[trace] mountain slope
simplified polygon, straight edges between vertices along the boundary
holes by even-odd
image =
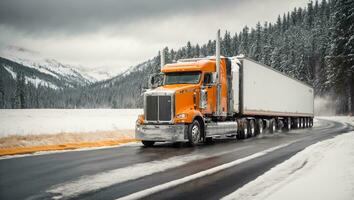
[[[47,87],[54,89],[57,89],[67,87],[71,87],[75,85],[71,84],[69,83],[71,82],[66,82],[59,78],[59,76],[48,73],[43,72],[33,68],[25,66],[21,64],[14,62],[10,60],[6,59],[0,57],[0,65],[1,79],[4,81],[9,82],[13,82],[14,86],[16,83],[17,75],[21,74],[24,75],[27,83],[30,83],[36,87],[42,86]]]
[[[83,75],[79,71],[68,65],[63,64],[54,59],[48,59],[44,58],[38,53],[27,49],[11,46],[10,46],[0,51],[0,57],[13,62],[19,64],[28,68],[31,68],[37,71],[48,75],[52,77],[63,82],[62,84],[54,84],[61,88],[61,85],[72,87],[83,86],[92,83],[97,80],[91,77]],[[3,63],[0,64],[4,65]]]

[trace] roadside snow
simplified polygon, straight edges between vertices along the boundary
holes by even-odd
[[[222,199],[255,200],[260,200],[267,199],[272,200],[285,199],[289,200],[306,199],[319,199],[323,200],[342,199],[353,199],[354,195],[354,132],[350,132],[325,141],[314,144],[305,149],[286,161],[276,166],[253,181],[225,197]],[[326,117],[326,119],[350,123],[354,125],[354,117]]]
[[[128,130],[133,130],[135,126],[135,122],[138,115],[142,113],[142,109],[0,109],[0,138],[3,137],[13,135],[34,135],[47,134],[70,133],[78,132],[79,133],[105,131]]]

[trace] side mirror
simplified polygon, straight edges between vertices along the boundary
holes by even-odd
[[[200,99],[199,106],[201,109],[205,109],[207,108],[208,94],[207,89],[206,91],[205,87],[201,87],[200,94]]]
[[[156,88],[162,85],[163,83],[163,74],[161,73],[157,73],[152,75],[149,77],[148,85],[148,88],[151,89]]]

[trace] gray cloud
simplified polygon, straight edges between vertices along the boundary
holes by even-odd
[[[170,48],[178,49],[188,41],[202,44],[215,37],[216,29],[227,30],[233,32],[241,31],[244,25],[253,26],[259,21],[275,21],[278,14],[282,14],[299,6],[304,7],[309,0],[177,0],[35,0],[0,0],[0,50],[8,45],[19,46],[40,52],[44,57],[57,59],[65,63],[90,67],[105,67],[113,70],[124,69],[155,56],[158,50],[166,46]]]
[[[224,0],[220,1],[212,0],[145,0],[2,0],[0,3],[0,24],[20,30],[25,32],[34,33],[60,32],[72,34],[84,32],[92,32],[93,30],[103,28],[107,26],[115,25],[118,30],[121,25],[128,24],[137,21],[153,18],[162,18],[179,14],[196,12],[211,8],[216,5],[221,6],[234,1],[230,0]]]

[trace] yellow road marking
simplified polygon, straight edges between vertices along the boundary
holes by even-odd
[[[0,149],[0,156],[10,155],[23,154],[27,154],[36,152],[40,151],[44,151],[65,150],[69,150],[82,148],[99,147],[108,146],[112,146],[138,141],[135,139],[128,138],[130,139],[121,139],[104,141],[92,142],[71,143],[54,145],[32,146],[34,147],[20,147],[8,148]]]

